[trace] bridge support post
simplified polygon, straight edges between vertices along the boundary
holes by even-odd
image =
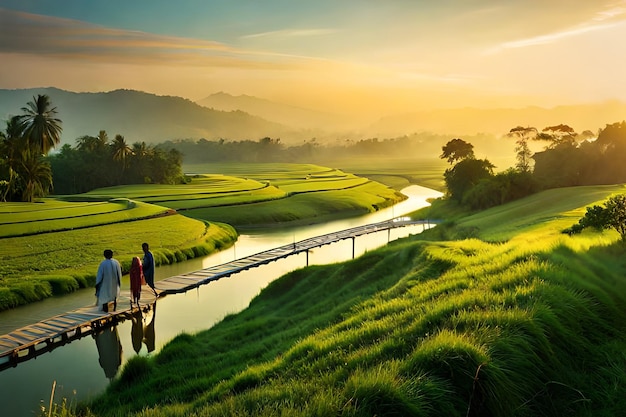
[[[352,237],[352,259],[356,258],[355,257],[355,237]]]
[[[309,251],[307,248],[306,253],[306,265],[308,268],[309,264]]]

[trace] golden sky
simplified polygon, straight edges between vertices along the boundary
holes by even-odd
[[[507,0],[441,0],[436,2],[407,0],[320,0],[314,1],[272,0],[211,1],[177,0],[86,2],[82,0],[54,0],[48,1],[0,0],[0,88],[8,89],[52,86],[72,91],[108,91],[123,88],[198,100],[221,90],[234,95],[245,94],[299,106],[348,114],[384,115],[427,108],[552,106],[618,99],[626,102],[626,1],[584,0]]]

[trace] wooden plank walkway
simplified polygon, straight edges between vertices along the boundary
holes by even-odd
[[[157,298],[149,291],[142,291],[142,301],[140,306],[130,306],[130,294],[126,289],[118,299],[118,309],[113,312],[102,312],[94,306],[80,308],[13,331],[0,337],[0,371],[15,366],[19,363],[38,356],[72,341],[131,318],[140,308],[145,312],[153,308]],[[219,279],[284,258],[345,239],[353,239],[353,258],[354,256],[354,238],[363,235],[397,228],[422,224],[424,228],[430,227],[431,221],[408,221],[395,219],[387,221],[366,225],[318,236],[275,248],[197,271],[171,277],[158,281],[159,296],[185,292]]]

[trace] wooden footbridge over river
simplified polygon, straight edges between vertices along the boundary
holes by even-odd
[[[124,291],[118,300],[118,310],[111,312],[102,312],[95,305],[71,311],[13,331],[0,337],[0,371],[45,353],[79,338],[96,333],[102,329],[131,318],[138,309],[146,312],[155,307],[155,298],[144,297],[140,306],[131,306],[129,291]],[[169,294],[182,293],[222,278],[228,277],[239,272],[264,265],[283,258],[304,252],[308,255],[312,249],[347,239],[352,239],[352,258],[355,253],[355,238],[367,234],[379,232],[396,228],[423,224],[423,230],[430,227],[430,221],[412,221],[400,219],[386,221],[357,227],[310,238],[261,252],[232,261],[193,272],[174,276],[158,281],[159,297]],[[119,308],[126,305],[130,307]]]

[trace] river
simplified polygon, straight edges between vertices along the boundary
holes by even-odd
[[[154,355],[171,339],[182,332],[193,333],[210,327],[227,315],[241,311],[268,283],[290,271],[306,266],[306,254],[302,253],[210,283],[183,294],[169,295],[159,300],[154,311],[136,321],[128,320],[105,332],[77,340],[9,369],[0,372],[0,403],[3,410],[2,415],[17,417],[38,415],[42,405],[47,408],[54,387],[54,401],[59,403],[65,398],[69,403],[87,399],[102,392],[128,359],[136,355]],[[419,186],[411,186],[402,190],[408,199],[390,208],[359,217],[303,227],[286,228],[240,235],[234,246],[217,254],[157,268],[155,278],[158,286],[158,280],[220,264],[276,247],[320,235],[401,216],[428,205],[426,199],[441,196],[439,192]],[[0,313],[0,334],[5,334],[22,327],[70,310],[90,305],[95,301],[92,290],[83,290],[69,295],[45,300],[41,302]],[[391,230],[359,237],[354,241],[355,256],[384,245],[388,242],[424,230],[422,225]],[[310,251],[308,259],[309,264],[328,264],[352,258],[352,240],[348,239]],[[121,286],[129,287],[127,275]]]

